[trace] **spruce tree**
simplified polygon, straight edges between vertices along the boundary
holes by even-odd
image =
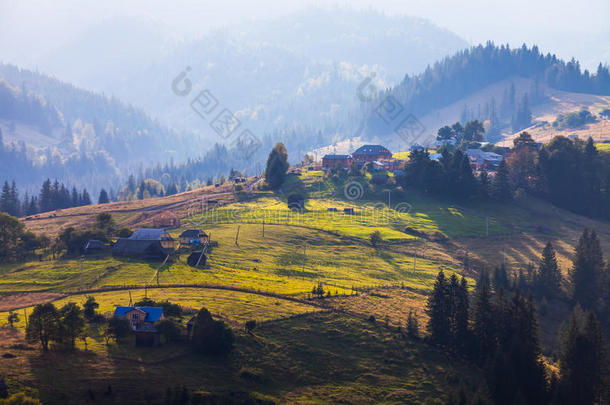
[[[86,189],[83,189],[82,195],[80,200],[80,204],[79,205],[83,206],[87,205],[91,205],[91,199]]]
[[[451,328],[450,316],[450,307],[448,297],[448,284],[442,269],[438,274],[434,284],[432,292],[428,299],[426,311],[430,318],[427,325],[427,329],[433,342],[440,344],[447,344],[449,340]]]
[[[605,341],[599,322],[592,311],[588,311],[584,320],[577,309],[572,314],[566,329],[563,333],[561,341],[560,366],[561,370],[560,391],[564,403],[570,403],[588,405],[598,403],[603,392],[604,382],[608,372],[608,362]]]
[[[39,199],[39,207],[41,212],[47,212],[53,210],[53,192],[50,179],[47,178],[42,184]]]
[[[12,215],[10,211],[10,187],[8,181],[5,181],[0,196],[0,210],[1,212],[5,212],[11,215]]]
[[[479,196],[482,200],[486,200],[489,198],[490,188],[490,183],[487,171],[483,169],[480,173],[478,179],[478,184]]]
[[[500,162],[496,175],[492,184],[492,197],[497,200],[502,201],[506,201],[512,199],[512,187],[510,183],[509,176],[508,167],[504,158]]]
[[[102,188],[100,192],[98,200],[98,204],[105,204],[110,202],[109,199],[108,194],[105,189]]]
[[[599,240],[594,230],[585,229],[576,246],[571,273],[571,279],[573,287],[573,295],[574,301],[578,302],[584,309],[599,310],[599,300],[603,295],[604,282],[603,271],[604,262]]]
[[[476,285],[476,291],[473,304],[473,333],[477,343],[478,355],[480,362],[492,356],[495,350],[494,324],[495,320],[495,315],[491,300],[491,289],[488,275],[486,271],[483,271]]]
[[[542,257],[539,264],[538,273],[536,277],[536,283],[538,288],[544,295],[551,296],[557,296],[561,291],[561,273],[557,263],[555,251],[551,242],[548,242],[542,252]]]

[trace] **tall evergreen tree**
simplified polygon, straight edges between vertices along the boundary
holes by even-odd
[[[571,278],[573,289],[573,297],[584,309],[599,310],[599,299],[602,298],[604,277],[603,272],[604,261],[599,240],[594,230],[585,229],[578,242],[575,251],[575,255],[571,272]]]
[[[79,205],[83,206],[87,205],[91,205],[92,203],[90,196],[86,189],[83,189],[82,195],[81,198],[80,203]]]
[[[501,159],[497,172],[492,184],[492,197],[497,200],[502,201],[506,201],[512,199],[512,187],[510,183],[507,163],[506,163],[505,159]]]
[[[483,271],[477,282],[476,288],[476,292],[473,304],[473,333],[477,342],[478,356],[480,361],[484,361],[488,357],[492,356],[495,350],[496,342],[493,324],[494,324],[495,316],[491,300],[491,290],[489,278],[486,271]]]
[[[562,278],[560,270],[557,263],[555,250],[551,242],[548,242],[542,252],[542,257],[540,261],[536,278],[537,289],[545,295],[552,296],[557,296],[561,291],[561,280]]]
[[[608,361],[604,338],[600,325],[593,312],[589,310],[584,320],[576,309],[572,315],[561,340],[560,367],[561,371],[560,390],[564,403],[590,405],[598,403],[603,392],[604,382],[608,372]]]
[[[109,199],[108,194],[105,189],[102,188],[99,195],[98,200],[98,204],[105,204],[110,202]]]
[[[429,320],[427,328],[433,342],[440,344],[445,344],[449,343],[451,330],[450,313],[451,308],[448,298],[448,283],[442,269],[438,274],[434,284],[432,292],[428,299],[426,312],[429,316]]]
[[[41,212],[47,212],[53,210],[53,192],[50,179],[47,178],[43,183],[41,189],[39,199],[39,203]]]

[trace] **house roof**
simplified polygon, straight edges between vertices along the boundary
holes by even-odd
[[[160,244],[160,241],[150,240],[142,240],[126,238],[119,238],[112,248],[112,253],[115,255],[143,255],[160,256],[166,254],[166,252]]]
[[[184,238],[197,238],[202,236],[206,236],[206,234],[204,231],[195,229],[190,229],[183,231],[179,236],[179,237]]]
[[[392,155],[390,151],[388,149],[381,145],[363,145],[354,152],[353,155],[366,155],[373,154],[388,155]]]
[[[162,228],[140,228],[135,231],[128,239],[133,240],[144,240],[148,241],[159,240],[173,240],[173,238],[165,236],[161,236],[164,234],[168,234],[166,230]]]
[[[90,240],[86,243],[85,248],[86,249],[102,249],[105,247],[103,242],[98,240]]]
[[[145,322],[155,322],[160,319],[163,314],[163,307],[150,307],[128,306],[116,306],[114,313],[115,316],[125,316],[129,312],[135,309],[140,311],[146,313]]]
[[[342,160],[349,159],[350,157],[350,155],[342,155],[332,154],[328,154],[324,156],[323,159],[338,160]]]

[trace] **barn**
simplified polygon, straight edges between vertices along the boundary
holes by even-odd
[[[112,248],[112,256],[137,258],[147,260],[162,260],[175,249],[175,241],[165,229],[147,228],[140,228],[133,233],[129,238],[119,238]]]

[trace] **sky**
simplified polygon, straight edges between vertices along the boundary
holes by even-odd
[[[459,2],[444,0],[352,0],[348,1],[290,0],[224,0],[220,1],[194,0],[161,1],[157,0],[56,0],[52,1],[0,0],[0,61],[32,66],[41,55],[49,53],[92,25],[106,18],[129,17],[152,22],[166,38],[187,39],[203,36],[211,30],[227,26],[247,25],[248,19],[266,19],[297,12],[310,7],[329,8],[373,9],[391,15],[409,15],[428,19],[437,25],[450,30],[473,44],[492,40],[497,43],[508,43],[515,47],[523,43],[539,45],[542,51],[550,51],[565,59],[576,57],[584,67],[594,68],[599,61],[610,64],[610,0],[520,0],[504,1],[480,0],[463,0]]]

